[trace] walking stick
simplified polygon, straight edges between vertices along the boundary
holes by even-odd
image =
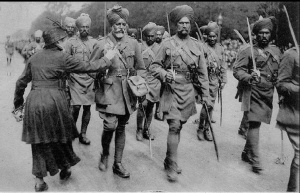
[[[150,155],[151,159],[153,159],[152,148],[152,144],[151,140],[152,142],[151,136],[150,127],[150,125],[148,129],[149,137],[149,147]],[[147,120],[145,111],[143,106],[141,102],[139,102],[139,107],[143,112],[144,116],[144,120],[142,124],[143,126],[144,128],[145,126],[145,121],[147,125]]]
[[[203,105],[207,114],[207,119],[209,123],[210,129],[212,136],[215,150],[217,158],[218,162],[219,160],[218,147],[216,141],[215,136],[214,134],[212,125],[209,113],[207,106],[207,105],[205,102]]]
[[[281,153],[280,157],[277,158],[275,162],[276,164],[280,164],[284,165],[286,158],[284,155],[283,150],[283,132],[282,128],[280,128],[281,132]]]
[[[290,30],[294,43],[295,46],[298,54],[299,56],[299,48],[295,35],[291,24],[287,10],[285,6],[286,5],[283,5],[284,9],[285,12],[287,17]]]

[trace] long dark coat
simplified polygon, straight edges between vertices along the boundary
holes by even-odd
[[[67,73],[74,72],[94,72],[106,69],[110,61],[105,57],[90,64],[81,61],[68,54],[61,51],[56,48],[43,50],[38,52],[29,59],[22,74],[17,81],[14,98],[14,105],[17,109],[24,101],[23,95],[28,83],[32,81],[32,88],[26,99],[23,123],[22,141],[31,144],[58,142],[65,143],[75,138],[78,134],[75,123],[69,108],[64,87],[65,80],[63,80]]]

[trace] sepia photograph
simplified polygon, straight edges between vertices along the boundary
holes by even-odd
[[[279,1],[116,1],[0,1],[0,115],[1,132],[0,137],[0,192],[299,192],[299,99],[299,24],[300,2]]]

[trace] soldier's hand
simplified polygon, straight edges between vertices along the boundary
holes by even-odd
[[[250,81],[249,79],[250,84],[256,84],[260,82],[260,77],[257,72],[253,71],[251,74],[251,76]]]
[[[169,83],[173,81],[174,80],[174,76],[172,71],[171,71],[169,68],[165,77],[166,78],[166,82],[170,82]]]
[[[116,49],[110,49],[110,51],[109,49],[105,55],[109,60],[112,60],[117,53]]]
[[[211,109],[212,105],[208,97],[204,97],[206,98],[202,98],[202,102],[200,102],[204,105],[205,103],[209,109],[210,107]]]

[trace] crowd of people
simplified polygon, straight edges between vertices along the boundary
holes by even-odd
[[[271,120],[273,95],[276,87],[280,96],[280,108],[277,120],[278,127],[286,131],[295,151],[295,155],[291,165],[290,176],[286,191],[299,191],[299,55],[294,47],[283,53],[276,46],[269,43],[273,40],[274,18],[261,18],[252,24],[253,44],[242,45],[240,41],[230,39],[218,42],[220,28],[216,22],[210,22],[205,26],[200,27],[203,37],[200,41],[189,35],[194,15],[193,9],[187,5],[177,6],[169,13],[170,23],[176,27],[176,33],[171,36],[163,27],[150,21],[142,30],[142,37],[138,42],[138,30],[128,26],[129,11],[118,4],[107,10],[107,19],[111,30],[106,36],[95,39],[89,35],[92,22],[88,14],[83,13],[76,19],[66,17],[63,26],[52,27],[43,32],[39,30],[35,32],[33,41],[23,47],[21,52],[25,59],[26,67],[16,83],[14,105],[16,110],[25,105],[22,140],[31,145],[33,160],[32,174],[36,177],[35,191],[44,191],[49,188],[44,179],[48,173],[53,176],[59,172],[61,180],[67,180],[71,174],[71,168],[81,160],[72,149],[72,141],[78,137],[81,144],[88,145],[92,142],[86,136],[91,114],[90,106],[96,103],[96,110],[103,121],[103,130],[101,138],[102,149],[98,167],[102,172],[106,172],[109,166],[110,146],[114,133],[115,135],[114,162],[112,166],[113,173],[123,178],[130,178],[130,172],[126,170],[122,160],[126,138],[126,125],[133,112],[137,111],[136,141],[156,140],[149,130],[153,117],[161,121],[167,120],[169,128],[166,143],[167,147],[164,165],[167,179],[172,182],[177,182],[182,170],[178,165],[178,149],[182,129],[189,118],[197,113],[195,104],[202,104],[197,135],[199,140],[213,141],[214,137],[210,127],[215,100],[227,83],[227,69],[232,67],[234,76],[239,82],[237,95],[242,106],[244,124],[248,125],[243,134],[246,140],[244,149],[240,159],[251,164],[253,172],[260,174],[263,170],[259,154],[259,130],[262,122],[269,124]],[[79,134],[76,125],[81,105],[83,109],[81,129]],[[32,82],[32,89],[24,102],[24,92],[28,82]],[[138,89],[147,89],[143,95],[137,94]]]

